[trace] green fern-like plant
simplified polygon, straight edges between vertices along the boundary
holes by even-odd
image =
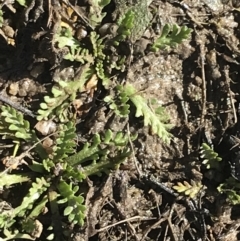
[[[69,47],[70,49],[69,53],[64,58],[73,61],[79,61],[85,64],[82,68],[80,79],[76,79],[72,81],[66,80],[62,80],[58,81],[57,85],[54,85],[51,92],[53,96],[44,96],[44,102],[40,104],[41,109],[38,112],[37,120],[48,119],[57,116],[61,122],[65,122],[72,117],[69,113],[68,109],[70,105],[75,99],[77,93],[82,91],[85,84],[92,76],[96,73],[98,77],[102,80],[102,83],[106,88],[109,84],[109,78],[105,72],[104,65],[105,55],[103,51],[105,46],[104,47],[103,40],[94,31],[90,33],[90,40],[92,44],[92,52],[90,55],[89,51],[82,48],[78,40],[74,39],[69,31],[70,30],[62,30],[61,34],[56,34],[55,39],[60,49],[65,47]]]
[[[157,115],[148,105],[143,97],[139,95],[132,95],[130,98],[130,99],[136,107],[137,109],[135,116],[138,117],[143,116],[144,120],[144,126],[151,126],[153,133],[156,133],[164,142],[169,143],[170,143],[171,137],[171,135],[168,130],[173,126],[171,124],[167,124],[163,122],[162,122],[161,118],[163,117],[164,121],[165,120],[165,116],[163,116],[167,113],[162,114],[164,115]]]
[[[15,208],[10,210],[4,210],[0,215],[0,228],[11,228],[14,223],[20,218],[22,221],[22,230],[29,233],[29,232],[34,231],[35,226],[31,220],[35,220],[43,208],[46,204],[48,200],[46,195],[42,196],[45,193],[52,182],[56,172],[56,168],[60,165],[61,171],[66,173],[62,176],[69,180],[69,176],[73,176],[71,172],[67,172],[73,170],[68,167],[66,160],[75,150],[75,144],[74,140],[76,135],[75,133],[76,129],[72,121],[65,124],[61,124],[57,133],[56,144],[53,148],[53,154],[49,158],[42,161],[44,163],[39,163],[35,161],[29,167],[34,171],[40,172],[42,175],[46,175],[48,182],[44,177],[35,179],[37,180],[33,182],[28,194],[24,198],[22,204]],[[79,194],[76,198],[74,195],[75,188],[69,193],[71,185],[65,191],[64,184],[60,184],[59,187],[60,195],[62,194],[64,198],[68,197],[68,205],[65,210],[65,215],[72,206],[70,205],[76,206],[82,210],[86,209],[84,205],[80,205],[79,200],[84,200]],[[11,185],[30,180],[30,176],[25,178],[19,175],[3,173],[0,178],[3,183],[1,183],[2,187]],[[79,209],[75,209],[74,216],[78,221],[81,216],[81,223],[79,220],[78,224],[83,223],[84,218],[84,214],[80,213]],[[75,181],[79,180],[81,181],[87,177],[80,173],[82,172],[75,168],[75,176],[79,177]],[[6,231],[7,237],[20,237],[20,234],[27,238],[27,235],[18,233],[13,233]],[[13,121],[8,121],[6,124],[6,129],[8,129],[7,125],[11,125]],[[22,117],[19,121],[21,123],[25,121]],[[72,214],[71,214],[68,219],[71,220]],[[10,107],[9,112],[13,113]],[[48,167],[48,173],[46,171]]]
[[[44,193],[50,185],[51,184],[47,181],[42,177],[43,178],[36,178],[36,182],[34,182],[33,181],[32,186],[29,190],[29,192],[24,198],[22,204],[18,207],[14,209],[14,216],[23,217],[26,213],[27,210],[32,209],[33,205],[36,200],[38,200],[42,193]]]
[[[107,89],[110,83],[110,81],[106,73],[105,72],[104,68],[104,64],[103,60],[99,59],[97,59],[95,68],[97,75],[102,81],[103,86]]]
[[[126,68],[125,62],[126,60],[126,56],[123,56],[117,55],[115,56],[106,56],[106,65],[109,66],[110,72],[109,70],[110,74],[112,70],[120,70],[122,73]]]
[[[13,223],[17,220],[14,220],[18,217],[22,217],[25,216],[27,211],[32,209],[32,208],[34,204],[39,198],[42,193],[46,191],[49,186],[49,183],[43,178],[38,178],[35,180],[37,181],[32,183],[32,187],[29,189],[29,193],[25,196],[21,205],[15,208],[9,212],[8,210],[0,213],[0,227],[3,228],[7,228],[13,225]]]
[[[118,21],[118,23],[119,27],[117,31],[117,35],[114,39],[114,45],[118,46],[120,42],[124,40],[129,36],[131,35],[131,32],[134,26],[134,19],[135,15],[133,10],[131,9],[125,13],[124,17],[120,18]]]
[[[110,0],[93,0],[92,2],[91,0],[91,5],[89,9],[88,20],[89,18],[90,25],[94,28],[100,24],[105,16],[106,16],[106,12],[102,12],[103,8],[109,4],[110,2]]]
[[[4,140],[5,139],[12,139],[14,143],[16,143],[15,149],[14,150],[13,157],[15,156],[18,150],[21,140],[23,140],[30,143],[34,143],[39,142],[39,140],[35,132],[31,127],[30,129],[30,123],[26,120],[24,118],[23,114],[11,107],[2,105],[1,107],[0,122],[0,135],[2,135]],[[46,153],[42,146],[40,144],[35,147],[36,151],[40,156],[40,157],[44,158],[46,157]]]
[[[53,149],[53,158],[55,161],[59,161],[64,159],[68,157],[69,155],[74,153],[76,144],[74,140],[75,138],[76,140],[76,129],[74,123],[71,121],[63,125],[62,123],[59,127],[60,129],[58,138],[56,140],[56,144]]]
[[[177,185],[173,186],[173,190],[174,188],[177,192],[181,193],[184,193],[184,195],[189,196],[191,198],[195,198],[199,192],[203,187],[203,186],[200,182],[196,182],[192,180],[191,180],[189,184],[187,181],[182,182],[184,183],[178,182]]]
[[[65,159],[75,152],[75,148],[76,144],[75,142],[76,136],[76,130],[75,126],[73,122],[69,121],[68,123],[59,125],[58,135],[56,139],[55,144],[52,148],[52,152],[51,157],[49,157],[45,159],[43,159],[42,163],[40,163],[33,161],[33,164],[28,167],[35,172],[44,173],[45,171],[49,172],[54,171],[58,167],[64,170],[67,168],[67,162],[65,162]]]
[[[110,82],[108,77],[104,68],[106,56],[103,51],[105,47],[104,43],[103,45],[103,40],[97,33],[93,31],[90,35],[90,39],[92,44],[93,50],[93,55],[95,59],[95,68],[97,76],[102,80],[102,83],[105,88],[107,88]]]
[[[107,151],[108,150],[102,150],[100,149],[101,139],[99,134],[94,135],[94,136],[92,140],[92,144],[90,144],[90,142],[85,143],[83,149],[75,155],[72,155],[74,156],[68,158],[67,161],[70,165],[75,166],[83,163],[90,160],[95,160],[99,159],[99,154],[105,155]]]
[[[26,218],[22,217],[21,228],[21,230],[25,232],[26,233],[20,233],[19,230],[15,230],[12,232],[5,227],[3,233],[6,237],[6,238],[0,240],[14,240],[23,239],[30,240],[34,240],[37,238],[39,238],[42,232],[41,227],[42,225],[36,218],[41,214],[45,207],[48,200],[47,195],[45,195],[42,200],[38,203],[37,203],[35,207],[28,217]],[[13,225],[15,221],[14,219],[9,220],[5,220],[5,222],[2,222],[1,216],[0,219],[0,226],[2,229],[1,224],[6,223],[8,223],[9,227]],[[12,212],[11,218],[12,218],[13,212],[13,208],[9,211],[7,212]]]
[[[82,226],[84,223],[85,214],[84,213],[86,209],[87,208],[83,205],[84,199],[81,195],[76,195],[76,191],[77,192],[79,188],[78,186],[72,187],[72,183],[69,184],[69,185],[65,182],[64,181],[60,181],[60,183],[58,185],[58,189],[62,197],[65,197],[57,202],[60,204],[65,203],[67,202],[68,204],[66,208],[64,210],[64,216],[68,216],[69,223],[78,224]]]
[[[3,201],[1,202],[0,203],[1,207],[0,222],[0,228],[3,229],[5,228],[6,229],[12,226],[16,221],[14,218],[15,218],[14,213],[14,209],[10,206],[8,205],[6,209],[2,208],[5,206],[6,206],[4,201]]]
[[[200,157],[204,159],[202,163],[206,166],[207,169],[213,168],[215,169],[219,169],[219,162],[223,161],[222,160],[222,158],[218,156],[218,153],[214,152],[214,150],[205,143],[202,143],[200,153]]]
[[[125,40],[128,38],[133,42],[134,42],[140,38],[143,34],[147,27],[151,21],[152,17],[152,15],[148,8],[148,7],[150,3],[149,1],[136,1],[132,4],[128,4],[127,1],[121,0],[117,0],[116,3],[118,8],[121,9],[119,19],[118,17],[117,24],[119,27],[117,31],[117,35],[113,38],[115,47],[116,46],[118,46],[120,42]]]
[[[100,37],[95,31],[94,31],[90,33],[90,39],[92,44],[93,50],[93,56],[101,59],[105,59],[106,55],[103,52],[104,47],[105,47],[103,43],[103,39],[101,38]]]
[[[136,90],[131,84],[127,83],[124,87],[119,85],[116,88],[117,94],[105,97],[104,101],[110,104],[110,108],[119,116],[124,117],[128,115],[130,111],[129,110],[130,105],[128,104],[130,100],[134,104],[136,108],[136,112],[135,116],[138,117],[143,116],[144,120],[144,126],[151,126],[153,133],[156,133],[164,142],[169,143],[171,139],[171,134],[167,131],[173,126],[165,123],[168,121],[167,115],[162,107],[158,107],[154,109],[150,107],[146,100],[141,95],[137,94]]]
[[[44,99],[45,102],[40,104],[41,109],[39,109],[38,114],[39,114],[37,118],[39,120],[45,119],[46,120],[55,116],[57,116],[61,121],[62,122],[66,122],[72,117],[68,115],[68,108],[69,108],[72,101],[75,100],[77,92],[82,90],[84,85],[90,78],[94,73],[94,69],[87,65],[83,67],[82,73],[80,79],[76,79],[72,81],[62,80],[59,81],[58,85],[52,87],[52,97],[50,96],[45,96]]]
[[[5,106],[3,105],[1,106],[0,125],[0,135],[3,135],[3,138],[9,138],[17,140],[20,139],[27,140],[31,140],[33,135],[34,135],[34,132],[30,130],[30,126],[29,122],[25,120],[23,114],[14,109],[9,106]]]
[[[80,42],[74,38],[70,30],[69,29],[61,28],[54,36],[54,41],[59,49],[63,49],[67,47],[69,51],[64,55],[64,59],[71,61],[76,61],[82,63],[82,64],[87,63],[94,63],[94,59],[93,56],[88,49],[83,46],[82,46]]]
[[[162,32],[160,37],[156,39],[154,43],[151,47],[151,50],[155,52],[159,50],[159,49],[163,49],[169,46],[170,47],[175,47],[179,44],[183,42],[182,41],[188,38],[191,32],[191,29],[187,28],[186,26],[180,27],[175,24],[173,25],[166,24],[163,28]]]
[[[26,176],[17,174],[19,175],[4,173],[3,176],[0,172],[0,190],[3,190],[4,187],[9,188],[13,185],[19,183],[27,182],[30,181],[30,178]]]
[[[6,237],[7,238],[1,239],[1,241],[16,240],[22,239],[29,240],[34,240],[36,239],[31,236],[31,235],[23,233],[20,233],[19,230],[16,229],[12,232],[8,231],[10,230],[5,229],[4,228],[3,233]]]
[[[113,110],[114,110],[115,114],[116,114],[121,117],[127,117],[131,111],[129,110],[130,106],[129,103],[128,105],[129,97],[125,91],[124,87],[121,85],[117,85],[116,88],[116,92],[118,92],[114,95],[109,95],[104,98],[104,101],[109,104],[109,108]],[[114,98],[115,96],[115,100]]]
[[[235,205],[239,205],[240,203],[240,194],[239,196],[240,188],[240,184],[237,180],[232,177],[230,177],[223,183],[219,185],[217,189],[220,193],[224,193],[227,197],[227,199],[231,204]]]
[[[81,165],[82,174],[85,176],[100,174],[103,172],[109,172],[110,170],[115,168],[121,163],[129,156],[130,156],[131,152],[128,147],[129,137],[120,132],[119,132],[114,135],[111,130],[107,130],[102,138],[99,134],[94,135],[93,139],[91,144],[87,142],[84,146],[83,149],[74,155],[67,158],[66,160],[69,166],[72,167],[76,166]],[[84,165],[87,161],[91,161],[93,162],[87,165]],[[137,136],[132,136],[133,141]]]

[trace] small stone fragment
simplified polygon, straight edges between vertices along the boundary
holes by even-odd
[[[11,84],[10,83],[8,93],[11,95],[16,96],[18,94],[19,88],[19,84],[20,83],[16,82]]]

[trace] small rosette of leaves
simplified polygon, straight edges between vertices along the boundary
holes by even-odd
[[[192,30],[185,26],[181,27],[175,24],[173,25],[166,24],[163,28],[162,32],[160,37],[156,39],[154,44],[152,45],[151,50],[155,52],[161,49],[163,49],[169,46],[170,47],[175,47],[179,44],[183,42],[183,40],[187,39],[189,36]]]
[[[219,169],[219,162],[223,161],[222,160],[222,158],[218,156],[218,153],[214,152],[214,150],[209,146],[205,143],[202,143],[200,152],[200,156],[203,160],[203,162],[202,162],[206,167],[208,169],[212,168],[217,169]]]
[[[72,187],[72,182],[68,185],[65,181],[61,181],[58,185],[58,189],[63,199],[59,200],[58,203],[59,204],[67,203],[67,207],[64,210],[64,216],[68,216],[68,219],[70,223],[77,224],[82,226],[84,224],[85,212],[86,208],[84,204],[83,205],[84,199],[81,195],[76,195],[77,192],[79,188],[78,186]]]
[[[24,119],[24,115],[13,108],[9,106],[5,106],[3,105],[1,106],[0,125],[0,134],[3,135],[3,138],[20,139],[18,138],[25,140],[31,140],[33,136],[34,135],[35,135],[34,131],[30,131],[30,123]]]
[[[184,183],[178,182],[177,185],[173,186],[173,189],[177,191],[179,193],[183,193],[185,195],[190,197],[191,198],[195,198],[199,192],[203,187],[203,186],[199,181],[198,183],[192,180],[191,180],[189,184],[187,181],[182,182]]]
[[[232,177],[230,177],[223,183],[219,185],[217,189],[220,193],[224,193],[227,197],[227,199],[231,204],[235,205],[239,205],[240,203],[240,194],[239,196],[240,190],[240,185],[239,181],[238,181]]]

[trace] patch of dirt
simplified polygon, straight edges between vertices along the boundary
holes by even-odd
[[[109,128],[113,130],[126,132],[128,124],[131,131],[138,133],[138,138],[132,143],[133,155],[117,170],[108,175],[90,178],[93,185],[88,189],[86,197],[87,211],[86,224],[80,228],[68,229],[72,234],[69,240],[105,241],[110,240],[164,241],[171,240],[176,241],[205,240],[218,241],[239,240],[239,223],[238,206],[229,204],[225,196],[217,191],[217,186],[232,175],[240,181],[239,158],[230,151],[232,145],[227,138],[232,135],[239,136],[239,89],[240,39],[239,24],[240,20],[239,3],[235,1],[208,0],[194,1],[189,0],[181,1],[161,1],[152,1],[148,8],[156,10],[156,15],[142,37],[132,43],[132,56],[130,44],[125,43],[117,49],[127,56],[129,64],[121,74],[111,79],[117,82],[126,81],[132,84],[141,95],[147,100],[155,99],[157,104],[165,107],[170,119],[172,138],[170,145],[164,144],[158,136],[153,134],[151,128],[143,126],[143,120],[132,115],[126,120],[116,117],[102,101],[107,91],[97,85],[97,91],[80,93],[79,102],[74,104],[82,107],[80,111],[76,108],[78,134],[80,141],[86,141],[89,136]],[[20,13],[14,14],[11,5],[1,3],[5,19],[0,34],[0,78],[1,86],[0,101],[20,110],[31,109],[31,118],[35,119],[38,106],[46,92],[50,93],[52,84],[62,78],[73,79],[80,73],[79,63],[63,60],[64,50],[59,51],[52,43],[52,37],[59,20],[59,16],[66,1],[55,1],[49,5],[48,1],[33,0],[30,7],[26,8]],[[156,31],[161,31],[166,23],[192,28],[191,38],[174,48],[162,50],[154,54],[148,50],[148,44],[156,38]],[[219,172],[205,167],[200,156],[200,147],[202,142],[209,142],[222,157],[224,169]],[[177,182],[192,181],[203,183],[206,188],[197,198],[193,199],[177,194],[172,188]],[[116,1],[112,1],[106,9],[107,15],[102,24],[113,18],[112,13],[118,11]],[[85,20],[90,1],[75,1]],[[68,19],[69,28],[75,28],[76,24]],[[89,26],[82,21],[82,26],[89,32]],[[74,1],[69,1],[74,5]]]

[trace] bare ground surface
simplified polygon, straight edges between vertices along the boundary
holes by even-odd
[[[157,15],[148,30],[154,35],[153,29],[158,18],[159,29],[167,23],[187,26],[192,29],[191,37],[174,49],[161,51],[157,53],[133,53],[133,59],[128,68],[122,75],[147,99],[156,98],[166,109],[170,117],[173,137],[170,145],[164,144],[156,135],[152,135],[151,129],[143,126],[141,119],[136,119],[133,114],[126,123],[116,117],[108,116],[107,108],[93,98],[101,98],[105,94],[98,90],[92,99],[86,98],[82,101],[91,110],[79,116],[78,135],[87,136],[105,129],[107,124],[114,130],[127,130],[127,122],[130,129],[138,132],[138,138],[132,143],[133,155],[120,168],[109,175],[91,178],[92,184],[86,196],[87,216],[85,226],[69,229],[73,236],[70,240],[139,240],[157,240],[170,241],[193,240],[230,241],[239,240],[239,207],[231,205],[227,202],[226,197],[217,191],[216,187],[231,175],[229,147],[223,141],[227,132],[237,137],[238,133],[239,79],[240,50],[239,40],[240,34],[239,30],[240,12],[236,9],[239,2],[231,1],[222,3],[216,0],[206,0],[177,2],[179,1],[153,1],[149,7],[157,7]],[[50,48],[47,39],[52,35],[46,26],[49,20],[47,5],[43,4],[44,11],[40,13],[40,17],[33,21],[42,2],[37,0],[28,14],[22,10],[14,14],[4,5],[5,15],[7,19],[1,34],[0,55],[1,84],[2,96],[6,96],[12,101],[30,109],[33,113],[37,110],[39,102],[52,85],[52,79],[58,75],[67,75],[67,66],[76,69],[76,64],[63,62],[60,53],[56,53]],[[196,198],[194,202],[183,196],[176,197],[174,193],[169,193],[161,187],[143,176],[143,174],[156,179],[170,189],[179,182],[194,180],[203,183],[206,187],[201,196]],[[210,140],[223,158],[225,165],[222,173],[206,169],[202,164],[199,152],[200,144]],[[145,49],[139,40],[132,49]],[[15,39],[15,45],[7,44],[7,39]],[[235,162],[235,173],[238,177],[238,161]],[[23,25],[18,20],[24,17],[27,24]],[[114,12],[114,7],[106,10]],[[12,38],[8,32],[14,31]],[[43,35],[36,36],[37,32]],[[121,78],[117,75],[112,78]]]

